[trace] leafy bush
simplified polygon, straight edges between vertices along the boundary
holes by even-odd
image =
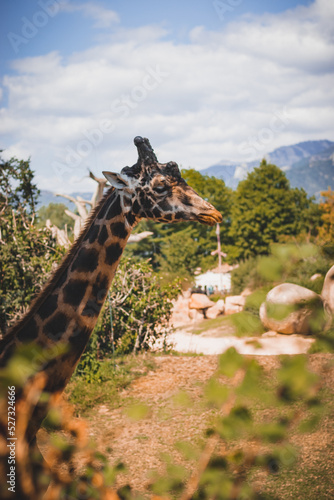
[[[99,374],[99,362],[106,357],[116,356],[148,350],[152,346],[161,338],[163,348],[166,336],[170,329],[169,322],[172,310],[172,300],[181,292],[177,281],[161,283],[161,279],[153,271],[149,262],[134,262],[130,259],[122,259],[114,279],[112,287],[85,352],[82,357],[76,373],[95,379]]]
[[[0,284],[0,332],[4,334],[10,322],[14,322],[26,309],[30,304],[33,298],[40,290],[53,267],[53,263],[58,262],[63,255],[64,251],[56,246],[50,231],[38,229],[34,226],[35,216],[35,207],[38,195],[37,187],[33,183],[33,173],[30,168],[29,161],[25,162],[13,159],[5,163],[0,157],[0,259],[1,263]]]

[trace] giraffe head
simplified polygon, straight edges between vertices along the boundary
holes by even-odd
[[[121,173],[103,172],[110,184],[118,190],[123,198],[123,206],[131,210],[136,220],[143,218],[151,219],[161,222],[175,222],[187,220],[199,221],[204,224],[213,225],[222,221],[222,216],[211,204],[201,198],[186,182],[181,176],[180,170],[175,162],[159,163],[148,139],[137,136],[134,140],[139,155],[137,163],[131,167],[126,167],[122,169]]]

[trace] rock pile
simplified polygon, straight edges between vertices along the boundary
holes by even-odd
[[[173,308],[172,319],[171,321],[174,326],[177,327],[191,323],[196,323],[205,319],[214,319],[223,314],[232,314],[236,312],[240,312],[243,308],[245,303],[245,297],[240,296],[226,297],[225,302],[222,298],[215,302],[214,302],[208,298],[205,294],[197,293],[192,294],[189,292],[183,292],[174,303]]]
[[[242,311],[245,305],[246,297],[242,295],[238,295],[236,296],[230,296],[226,297],[225,302],[225,314],[228,315],[240,312]]]

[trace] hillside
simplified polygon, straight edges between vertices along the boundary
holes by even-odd
[[[284,171],[292,186],[302,188],[310,195],[314,195],[319,199],[321,191],[325,190],[330,186],[334,189],[334,142],[327,140],[322,140],[318,141],[308,141],[289,146],[284,146],[276,149],[264,156],[268,162],[275,164]],[[241,163],[223,161],[200,171],[202,174],[222,178],[229,187],[235,189],[241,180],[260,163],[261,157],[256,161]]]

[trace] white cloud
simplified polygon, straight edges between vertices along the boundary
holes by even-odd
[[[106,9],[100,5],[94,2],[75,3],[67,1],[65,1],[60,4],[60,9],[65,12],[80,12],[86,17],[95,21],[93,27],[96,28],[107,28],[114,24],[119,22],[119,17],[117,13],[109,9]]]
[[[9,105],[0,109],[0,133],[6,134],[5,148],[14,146],[31,154],[33,168],[37,170],[41,183],[48,184],[48,178],[57,178],[66,190],[78,190],[88,166],[99,173],[104,169],[117,170],[137,160],[132,140],[137,134],[149,137],[160,161],[174,160],[186,167],[190,166],[203,168],[223,158],[247,162],[250,146],[258,158],[279,146],[310,139],[334,139],[333,112],[334,93],[332,64],[334,45],[334,10],[329,0],[318,0],[309,6],[291,10],[283,14],[249,18],[232,24],[220,32],[206,32],[202,27],[191,30],[189,43],[176,45],[165,39],[166,31],[158,26],[149,26],[131,30],[117,29],[110,39],[65,61],[55,52],[43,56],[15,61],[16,76],[6,76],[3,81],[9,96]]]
[[[5,160],[9,160],[10,158],[15,157],[21,160],[28,160],[30,156],[30,151],[27,147],[25,143],[19,143],[21,142],[14,144],[4,149],[2,154],[1,155]]]
[[[38,75],[43,76],[43,74],[49,75],[59,71],[59,67],[61,63],[61,58],[59,54],[55,51],[43,56],[27,57],[23,59],[17,59],[12,62],[11,66],[19,73],[25,75]]]
[[[260,60],[265,64],[269,62],[278,64],[282,67],[303,69],[308,72],[320,73],[333,70],[333,58],[334,54],[333,37],[334,3],[330,0],[316,0],[310,7],[301,6],[280,14],[267,14],[260,16],[247,17],[242,21],[238,21],[231,23],[224,32],[207,32],[202,29],[194,29],[191,33],[191,40],[196,43],[210,40],[211,45],[218,48],[222,43],[231,52],[253,57]]]

